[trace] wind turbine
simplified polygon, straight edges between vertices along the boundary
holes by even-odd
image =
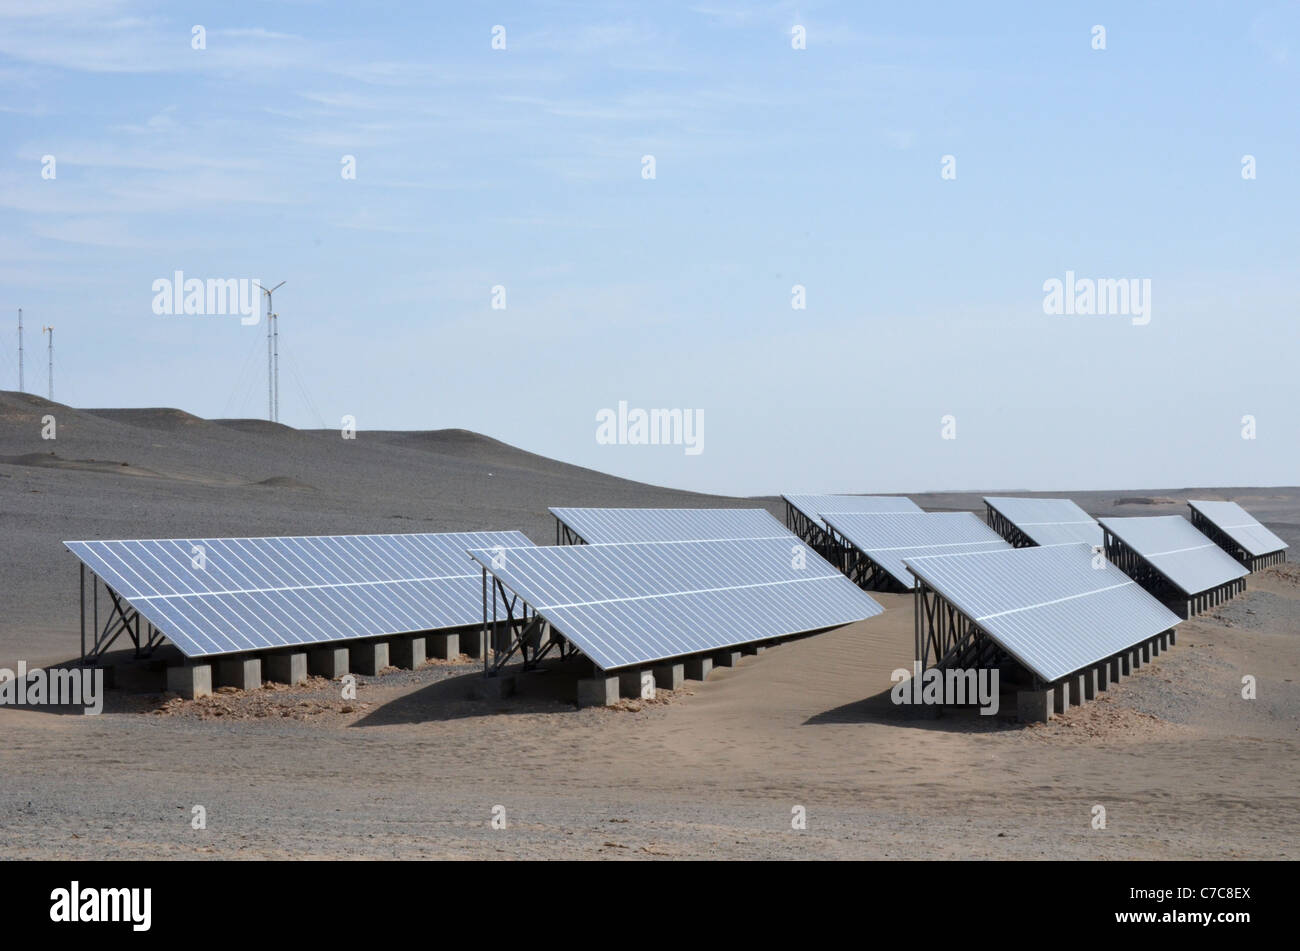
[[[266,296],[268,321],[267,327],[268,367],[268,420],[274,422],[278,422],[278,327],[276,323],[277,315],[273,312],[272,293],[287,282],[283,281],[269,289],[254,281]]]
[[[48,333],[48,398],[52,403],[53,399],[53,334],[54,330],[53,326],[42,326],[42,333]]]

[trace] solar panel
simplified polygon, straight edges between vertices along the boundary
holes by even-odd
[[[916,556],[1005,549],[1013,547],[976,516],[970,512],[942,513],[913,512],[876,514],[848,513],[821,513],[828,525],[904,587],[911,588],[913,581],[904,560]]]
[[[605,671],[846,624],[882,613],[882,607],[803,544],[789,535],[779,539],[719,540],[534,547],[503,552],[473,551],[469,554]]]
[[[1102,518],[1099,523],[1186,595],[1195,595],[1249,574],[1249,570],[1235,560],[1180,515],[1142,517]]]
[[[922,512],[921,508],[905,497],[842,495],[782,495],[783,499],[817,525],[824,524],[821,513],[865,513]]]
[[[761,509],[574,508],[553,508],[550,512],[581,539],[590,544],[625,542],[768,538],[794,539],[791,533],[767,511]]]
[[[1288,544],[1260,523],[1237,503],[1229,501],[1189,500],[1187,504],[1225,534],[1248,554],[1255,557],[1287,549]]]
[[[468,548],[519,548],[532,543],[518,531],[432,534],[93,541],[67,541],[65,546],[189,658],[353,638],[417,632],[482,623],[482,575],[466,558]]]
[[[910,558],[906,564],[925,584],[945,598],[1029,671],[1050,682],[1129,648],[1180,623],[1179,618],[1107,560],[1094,558],[1093,549],[1083,544],[998,550],[989,552]]]
[[[1103,533],[1098,523],[1072,500],[1063,498],[1048,499],[1042,498],[985,497],[984,502],[1000,514],[1033,543],[1040,546],[1083,543],[1100,548],[1104,543]]]

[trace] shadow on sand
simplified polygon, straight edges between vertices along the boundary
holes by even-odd
[[[515,693],[500,699],[491,695],[491,682],[485,682],[481,666],[452,674],[384,704],[352,724],[352,728],[444,721],[474,717],[573,713],[576,706],[577,681],[580,675],[580,662],[547,660],[537,669],[523,673],[517,665],[506,667],[501,677],[514,677]]]
[[[804,721],[804,725],[835,725],[873,723],[900,727],[958,733],[991,733],[1022,727],[1016,718],[1016,696],[1014,691],[1001,691],[997,713],[982,715],[977,707],[965,706],[934,707],[898,705],[893,702],[890,690],[885,690],[875,695],[818,713]]]
[[[115,712],[111,700],[113,694],[108,685],[111,681],[111,673],[106,679],[104,671],[80,667],[79,658],[28,670],[9,668],[0,669],[0,714],[11,709],[61,716],[84,716],[92,709],[94,713]],[[69,701],[55,704],[55,700]]]

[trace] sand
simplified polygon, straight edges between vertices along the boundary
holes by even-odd
[[[907,596],[879,594],[887,612],[871,620],[782,645],[650,703],[626,702],[616,709],[574,709],[570,671],[561,666],[520,678],[521,696],[494,703],[469,699],[475,666],[441,663],[361,680],[355,701],[326,680],[188,702],[141,690],[114,690],[101,717],[0,709],[0,856],[54,858],[372,858],[1295,858],[1299,852],[1300,570],[1289,564],[1252,577],[1247,595],[1181,627],[1178,646],[1096,701],[1046,725],[1025,727],[1003,717],[906,718],[886,700],[890,672],[911,662],[912,610]],[[56,662],[75,654],[75,562],[57,546],[61,538],[520,528],[540,543],[553,540],[548,504],[747,504],[638,485],[527,454],[470,433],[376,434],[346,446],[335,434],[303,433],[252,421],[219,424],[172,411],[54,411],[62,418],[54,460],[29,427],[49,407],[35,397],[0,394],[0,559],[6,602],[0,629],[0,661]],[[1273,509],[1265,519],[1286,538],[1300,522],[1300,492],[1250,489]],[[1183,489],[1071,495],[1099,515],[1125,497],[1188,497]],[[976,496],[915,497],[925,507],[976,508]],[[1241,678],[1258,677],[1258,700],[1241,700]],[[207,809],[207,829],[191,829],[193,806]],[[1106,829],[1090,826],[1095,805],[1106,808]],[[1127,503],[1120,510],[1170,509],[1165,504]],[[806,811],[807,829],[791,828],[798,807]],[[504,807],[505,828],[493,828],[496,806]]]

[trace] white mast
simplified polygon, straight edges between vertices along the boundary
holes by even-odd
[[[267,343],[268,365],[268,421],[278,422],[278,330],[275,326],[277,315],[273,312],[272,293],[287,282],[283,281],[269,289],[257,284],[266,296],[267,302]]]
[[[53,382],[53,336],[54,328],[51,326],[42,326],[42,333],[48,333],[48,399],[52,402],[54,397]]]

